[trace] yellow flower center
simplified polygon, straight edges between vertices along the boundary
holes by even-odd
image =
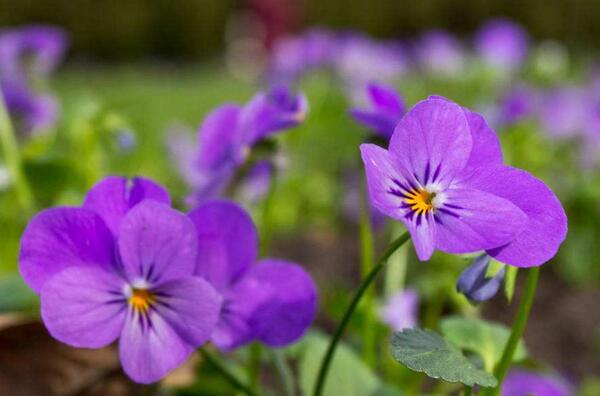
[[[437,194],[434,192],[430,192],[424,189],[419,189],[417,190],[413,190],[406,194],[405,202],[410,206],[411,210],[418,214],[426,213],[434,209],[433,200]]]
[[[133,309],[144,313],[148,311],[150,307],[155,300],[155,296],[147,289],[141,289],[133,288],[131,297],[129,298],[129,302]]]

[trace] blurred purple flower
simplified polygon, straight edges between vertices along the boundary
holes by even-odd
[[[0,35],[0,79],[17,79],[23,81],[31,77],[48,76],[62,60],[68,44],[67,36],[63,30],[57,27],[38,25],[40,26],[28,26],[2,31]]]
[[[471,301],[478,303],[488,300],[496,295],[503,281],[505,273],[505,268],[502,268],[497,274],[487,279],[486,275],[491,259],[490,255],[484,254],[476,258],[471,265],[466,268],[461,274],[457,282],[456,288],[458,292],[464,295]]]
[[[301,75],[317,68],[330,66],[333,60],[337,46],[337,37],[334,33],[327,30],[318,28],[307,31],[299,35],[284,38],[275,43],[273,51],[270,72],[269,81],[282,82],[292,82],[300,77]]]
[[[274,165],[268,160],[263,160],[258,162],[251,168],[240,186],[240,195],[242,200],[251,204],[255,204],[263,200],[268,194],[271,187],[272,179],[274,171]]]
[[[526,118],[534,116],[537,113],[539,105],[537,92],[531,87],[521,85],[509,89],[503,96],[500,103],[499,122],[502,125],[507,125],[514,124]]]
[[[347,219],[356,223],[360,223],[361,207],[361,197],[360,195],[362,191],[360,183],[362,183],[359,171],[355,170],[347,170],[344,174],[344,183],[345,189],[341,209],[342,207],[342,213],[345,217]],[[385,217],[375,208],[369,200],[370,217],[372,227],[376,229],[385,223]]]
[[[441,74],[445,76],[450,76],[457,75],[464,71],[466,56],[465,50],[459,40],[450,33],[442,30],[431,30],[423,35],[418,41],[415,48],[416,54],[419,64],[423,66],[425,70],[433,74]]]
[[[415,289],[405,289],[389,297],[379,311],[380,320],[389,326],[395,331],[400,331],[408,328],[412,328],[418,325],[419,295]]]
[[[21,136],[28,135],[37,134],[51,128],[55,123],[58,117],[58,106],[54,98],[51,96],[32,92],[26,85],[16,81],[8,80],[0,83],[1,91],[8,111],[10,115],[15,128]]]
[[[410,232],[418,257],[422,260],[428,260],[435,249],[456,254],[486,250],[488,254],[505,263],[522,267],[541,265],[555,255],[566,234],[566,216],[560,202],[545,184],[525,171],[503,165],[501,147],[496,135],[481,116],[440,97],[432,97],[415,105],[399,123],[390,141],[389,151],[371,144],[362,144],[361,150],[366,169],[370,196],[375,207],[383,213],[404,223]]]
[[[336,52],[335,63],[335,67],[339,75],[345,82],[351,86],[362,86],[370,81],[385,82],[389,82],[397,78],[407,72],[408,68],[408,58],[405,50],[401,44],[396,42],[385,42],[377,41],[361,34],[349,33],[340,38],[339,46]]]
[[[393,133],[394,129],[406,111],[404,99],[398,94],[394,88],[381,84],[370,83],[366,87],[366,98],[368,102],[368,108],[354,108],[350,110],[350,115],[358,122],[364,125],[388,141]]]
[[[529,39],[525,30],[519,24],[507,19],[500,18],[487,21],[477,32],[475,38],[475,46],[478,53],[486,63],[493,67],[505,70],[512,70],[521,66],[526,59],[528,53]]]
[[[527,371],[519,369],[512,369],[504,380],[502,387],[502,396],[523,396],[527,395],[544,396],[570,396],[574,394],[574,391],[568,383],[556,377],[545,375],[531,371]]]
[[[589,116],[589,108],[587,99],[584,90],[575,86],[564,86],[556,89],[544,95],[544,100],[542,104],[541,117],[544,130],[554,137],[559,138],[572,138],[581,134],[585,127],[585,123]]]
[[[253,341],[259,341],[271,347],[281,347],[289,344],[300,338],[311,324],[316,314],[317,302],[317,293],[315,284],[309,274],[299,265],[286,261],[268,258],[257,261],[258,238],[255,226],[247,213],[240,206],[228,201],[213,201],[205,203],[191,212],[189,216],[197,227],[199,249],[203,253],[197,257],[196,274],[208,280],[223,297],[224,301],[216,331],[212,334],[212,342],[221,350],[228,351]]]
[[[119,350],[123,369],[133,380],[143,383],[155,382],[185,361],[195,349],[209,339],[216,325],[221,305],[221,297],[210,284],[194,274],[198,249],[197,235],[193,222],[185,215],[170,208],[170,198],[164,188],[147,179],[135,178],[130,182],[125,178],[108,176],[90,190],[82,207],[59,207],[44,210],[32,219],[23,234],[19,259],[19,269],[27,284],[41,295],[41,317],[53,337],[74,347],[97,348],[107,346],[119,338]]]

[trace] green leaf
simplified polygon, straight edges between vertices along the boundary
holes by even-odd
[[[343,344],[339,344],[337,350],[329,370],[329,374],[323,392],[323,396],[362,396],[375,395],[380,389],[382,385],[378,378],[360,359],[351,349]],[[316,380],[321,360],[325,353],[330,340],[319,333],[310,333],[303,342],[304,348],[302,352],[299,364],[299,383],[303,395],[311,395]]]
[[[468,386],[479,385],[485,387],[495,387],[497,383],[496,379],[490,374],[477,368],[456,348],[434,331],[415,328],[417,329],[406,329],[401,332],[394,333],[391,340],[391,353],[395,359],[414,371],[423,372],[430,377],[444,380],[448,382],[459,382]]]
[[[0,278],[0,313],[23,311],[33,308],[37,303],[37,296],[24,282],[21,277],[15,274]]]
[[[440,324],[441,331],[448,341],[457,347],[464,350],[478,354],[483,360],[485,369],[489,372],[492,372],[494,367],[499,361],[501,357],[506,343],[510,335],[510,330],[501,324],[473,318],[466,318],[455,316],[443,319]],[[517,361],[524,359],[527,355],[526,349],[522,340],[518,346],[513,359]]]
[[[507,265],[506,267],[505,282],[505,288],[504,286],[505,295],[509,303],[511,302],[514,295],[515,286],[518,272],[518,267],[511,266]]]

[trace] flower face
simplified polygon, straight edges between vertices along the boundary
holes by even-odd
[[[270,258],[257,260],[258,239],[255,227],[247,213],[239,206],[227,201],[211,201],[202,205],[190,213],[190,217],[197,228],[199,247],[203,254],[198,255],[195,274],[208,280],[223,297],[223,305],[217,327],[210,340],[222,350],[230,350],[256,340],[272,347],[280,347],[290,344],[301,337],[312,322],[316,313],[317,295],[315,284],[308,273],[298,265],[290,262]]]
[[[403,98],[391,87],[381,84],[372,83],[367,85],[366,90],[368,104],[368,108],[354,108],[350,110],[351,116],[358,122],[369,128],[386,140],[390,139],[396,126],[401,119],[405,112],[405,104]]]
[[[28,285],[40,294],[42,319],[53,337],[74,347],[99,348],[119,339],[119,350],[123,369],[135,382],[153,383],[185,361],[194,350],[209,339],[216,325],[222,297],[205,280],[193,274],[198,248],[194,224],[184,215],[170,208],[168,195],[161,187],[148,180],[136,178],[130,186],[124,178],[110,177],[97,184],[88,194],[81,208],[53,208],[40,212],[29,224],[21,240],[20,271]]]
[[[440,97],[433,97],[417,104],[399,123],[391,139],[389,151],[370,144],[361,145],[361,150],[366,170],[370,196],[375,207],[385,214],[401,221],[407,226],[420,259],[427,261],[435,249],[457,254],[485,250],[492,256],[506,263],[519,266],[539,265],[552,258],[566,235],[566,217],[560,203],[549,189],[542,182],[525,172],[502,165],[502,155],[497,137],[480,116]]]

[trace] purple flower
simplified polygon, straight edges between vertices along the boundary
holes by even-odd
[[[29,26],[3,31],[0,35],[0,78],[5,79],[15,79],[24,80],[32,76],[40,76],[44,77],[51,73],[62,60],[67,46],[67,37],[63,30],[56,27],[39,25],[41,26]]]
[[[263,160],[256,163],[250,170],[240,186],[240,195],[244,201],[254,205],[259,202],[267,196],[271,187],[274,170],[274,166],[269,160]]]
[[[383,213],[404,223],[411,235],[417,254],[421,260],[428,260],[435,249],[456,254],[485,250],[499,261],[521,267],[540,265],[554,256],[566,235],[566,216],[559,201],[544,183],[524,171],[503,165],[499,140],[481,116],[440,97],[432,97],[419,103],[408,112],[397,126],[389,144],[389,151],[370,144],[361,145],[361,150],[366,169],[369,192],[374,206]]]
[[[501,99],[499,116],[499,121],[501,125],[514,124],[526,118],[533,116],[538,111],[538,96],[536,91],[529,87],[525,86],[517,86],[508,90]]]
[[[222,301],[219,295],[209,283],[194,274],[198,253],[198,238],[193,222],[185,215],[170,208],[168,193],[160,186],[147,179],[135,178],[130,182],[122,177],[107,177],[90,190],[82,207],[59,207],[44,210],[31,220],[22,236],[19,263],[20,271],[27,284],[41,296],[41,317],[53,337],[74,347],[99,348],[110,344],[118,338],[121,362],[126,373],[137,382],[148,383],[156,381],[186,360],[194,350],[210,338],[216,325]]]
[[[26,85],[20,82],[8,80],[0,83],[1,90],[6,106],[16,130],[22,135],[27,135],[36,134],[44,131],[50,128],[56,123],[58,116],[58,106],[54,98],[51,96],[32,92]]]
[[[216,331],[212,334],[212,342],[222,350],[230,350],[256,340],[272,347],[281,347],[293,342],[301,337],[314,319],[317,305],[317,294],[315,284],[303,268],[291,262],[268,258],[257,261],[258,236],[254,225],[248,214],[240,207],[228,201],[213,201],[203,204],[188,215],[197,227],[199,248],[203,255],[198,255],[196,273],[209,281],[223,297],[224,301]]]
[[[419,62],[428,72],[435,74],[442,74],[446,76],[456,75],[464,70],[465,62],[465,51],[460,42],[452,35],[448,32],[441,30],[433,30],[424,34],[419,40],[416,45],[416,55]]]
[[[571,138],[580,135],[585,127],[586,120],[589,119],[589,107],[584,90],[579,87],[573,86],[566,86],[554,90],[544,95],[541,114],[544,130],[554,137],[559,138]]]
[[[502,396],[522,396],[526,395],[547,396],[571,396],[574,392],[571,386],[567,383],[559,378],[534,372],[517,369],[513,369],[507,376],[502,386]]]
[[[416,290],[412,289],[405,289],[391,296],[379,310],[379,316],[382,322],[390,326],[395,331],[400,331],[407,328],[412,328],[418,325],[418,318],[419,296]]]
[[[476,50],[486,63],[496,68],[507,70],[512,70],[519,67],[525,61],[528,51],[528,35],[522,27],[514,22],[507,19],[500,18],[487,21],[476,34],[475,41]]]
[[[366,86],[366,96],[369,103],[367,108],[354,108],[350,110],[350,115],[358,122],[364,125],[378,134],[386,140],[390,139],[396,126],[406,111],[404,100],[393,88],[382,84],[371,83]]]
[[[471,265],[462,272],[457,282],[456,288],[458,292],[464,295],[471,301],[478,303],[488,300],[496,295],[503,281],[505,273],[505,268],[502,268],[494,277],[487,278],[486,275],[491,259],[490,255],[484,254],[475,259]]]

